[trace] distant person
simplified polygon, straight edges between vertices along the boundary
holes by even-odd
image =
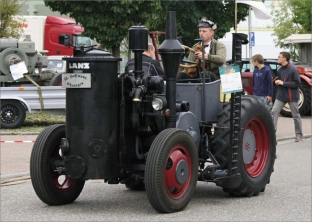
[[[264,64],[264,60],[262,55],[258,54],[257,54],[251,57],[252,62],[255,67],[253,74],[253,95],[257,97],[262,100],[267,109],[270,111],[272,107],[273,86],[271,71],[270,67],[265,65]]]
[[[142,68],[144,72],[144,75],[150,74],[153,76],[158,76],[165,77],[165,74],[159,62],[153,58],[155,54],[155,50],[154,46],[150,43],[148,43],[148,49],[143,52],[142,55]],[[133,58],[129,60],[128,61],[125,68],[125,72],[129,73],[135,69],[134,58]]]
[[[292,116],[294,120],[295,131],[296,137],[295,142],[300,142],[303,138],[302,127],[302,123],[301,118],[298,107],[299,93],[298,87],[301,83],[299,73],[295,66],[289,62],[290,58],[290,54],[287,52],[281,52],[278,57],[278,63],[282,66],[278,70],[277,75],[278,73],[278,80],[275,81],[275,83],[278,87],[276,97],[271,113],[274,124],[276,130],[277,128],[277,123],[279,114],[282,109],[287,102],[291,110]]]
[[[220,78],[219,67],[225,65],[226,61],[226,48],[224,44],[214,39],[213,37],[217,29],[217,25],[213,22],[204,17],[200,21],[198,26],[199,36],[204,42],[205,51],[204,56],[205,63],[207,63],[207,71],[209,72],[212,82]],[[179,79],[183,79],[198,78],[198,76],[188,74],[188,70],[184,70],[183,72],[178,73],[177,78]],[[202,56],[202,52],[190,52],[189,55],[188,60],[193,61],[197,59],[203,60]],[[192,47],[194,51],[196,51],[196,47],[202,43],[198,42]]]

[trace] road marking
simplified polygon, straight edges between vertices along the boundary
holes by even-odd
[[[24,141],[20,140],[10,141],[0,140],[1,143],[33,143],[36,141],[34,140]]]

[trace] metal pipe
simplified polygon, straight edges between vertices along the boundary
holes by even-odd
[[[134,52],[135,68],[135,70],[133,72],[135,73],[135,77],[136,79],[141,78],[142,74],[143,74],[142,65],[142,52],[144,51],[140,50],[133,50]]]
[[[144,159],[144,154],[139,152],[139,141],[140,143],[139,139],[140,140],[139,136],[136,136],[135,147],[136,155],[138,159]]]
[[[253,72],[254,69],[251,57],[252,57],[252,53],[251,38],[251,29],[252,31],[251,25],[252,21],[251,10],[251,6],[249,6],[249,10],[248,14],[249,12],[248,18],[248,22],[249,38],[249,52],[250,68],[250,72]]]

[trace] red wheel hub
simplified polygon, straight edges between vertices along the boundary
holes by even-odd
[[[67,179],[65,175],[60,175],[56,172],[54,172],[54,167],[50,163],[50,174],[51,180],[54,186],[60,191],[64,192],[68,191],[74,187],[77,181],[78,180],[68,178]],[[51,163],[55,160],[61,160],[62,158],[60,148],[59,149],[60,144],[56,144],[55,149],[51,156]]]
[[[184,195],[187,190],[188,186],[189,186],[192,173],[192,162],[190,154],[186,148],[182,145],[175,145],[172,149],[168,157],[166,166],[165,171],[165,184],[166,190],[169,196],[174,199],[178,199]]]
[[[60,191],[64,191],[65,192],[69,190],[75,185],[77,180],[66,178],[65,179],[61,178],[63,176],[58,176],[56,177],[52,177],[52,181],[56,188],[60,190]]]
[[[242,146],[243,152],[243,159],[245,168],[247,172],[250,176],[255,178],[261,175],[267,163],[269,152],[269,139],[267,130],[265,125],[261,119],[255,117],[250,120],[246,126],[244,133]]]

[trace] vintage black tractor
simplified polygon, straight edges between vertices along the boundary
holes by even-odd
[[[176,38],[175,12],[168,12],[166,39],[159,48],[166,75],[165,80],[158,76],[152,76],[142,71],[142,52],[148,47],[148,30],[143,26],[132,26],[129,30],[129,48],[134,51],[135,69],[130,73],[118,74],[117,69],[120,59],[100,50],[86,50],[79,56],[67,58],[67,74],[63,74],[62,81],[66,88],[66,125],[51,125],[42,131],[36,140],[31,154],[30,167],[31,179],[35,192],[44,203],[51,205],[71,204],[80,194],[87,179],[102,179],[109,184],[124,184],[127,188],[135,190],[145,190],[152,206],[159,212],[168,213],[182,210],[189,202],[195,190],[197,181],[212,182],[231,195],[238,196],[255,196],[264,191],[269,182],[275,160],[276,142],[275,132],[271,116],[265,107],[254,96],[243,96],[239,93],[232,93],[229,101],[221,92],[221,80],[210,82],[204,79],[197,83],[176,83],[176,76],[184,49]]]

